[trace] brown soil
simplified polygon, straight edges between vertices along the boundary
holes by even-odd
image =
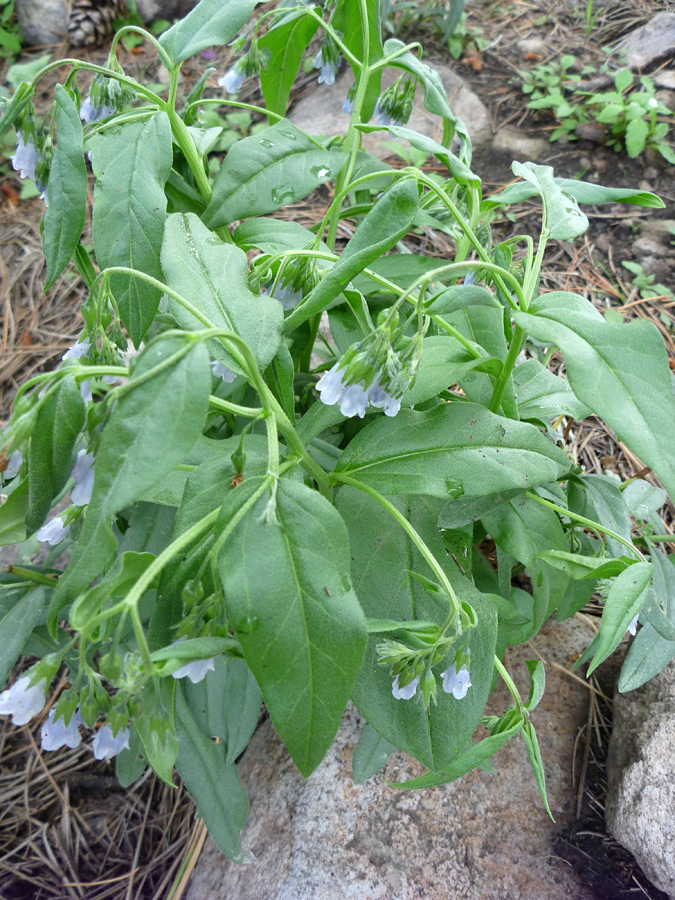
[[[87,748],[42,755],[37,746],[40,722],[20,731],[0,722],[0,801],[6,811],[0,819],[0,900],[168,898],[180,900],[186,880],[179,871],[185,863],[188,875],[205,839],[202,824],[193,822],[194,805],[181,788],[173,789],[147,775],[127,792],[118,790],[111,765],[94,761]],[[600,6],[589,38],[584,29],[585,3],[560,0],[498,2],[471,0],[468,25],[481,27],[491,46],[480,53],[468,52],[457,68],[489,108],[494,129],[514,123],[536,137],[550,132],[555,123],[547,114],[528,111],[517,83],[510,83],[519,70],[572,52],[582,63],[599,66],[605,57],[601,49],[662,9],[675,9],[675,0],[632,0]],[[631,258],[641,223],[652,217],[674,218],[672,168],[651,152],[633,161],[595,143],[552,143],[546,162],[565,177],[579,176],[605,184],[653,190],[665,200],[666,210],[655,211],[617,204],[590,211],[591,227],[585,238],[549,249],[542,274],[543,289],[572,290],[591,298],[601,309],[611,304],[627,316],[647,316],[659,327],[675,364],[675,303],[671,296],[643,300],[620,261]],[[15,389],[31,375],[54,366],[81,330],[82,284],[68,272],[45,294],[39,223],[43,208],[39,200],[18,201],[20,183],[0,157],[0,356],[0,422],[8,417]],[[657,900],[666,896],[649,884],[629,854],[607,835],[604,824],[605,760],[612,711],[593,695],[588,727],[579,739],[579,803],[575,822],[561,833],[554,852],[574,866],[599,900],[641,895]],[[643,468],[603,424],[594,419],[578,424],[577,453],[589,471],[615,471],[628,478]],[[486,193],[511,181],[510,158],[486,151],[476,154],[474,167],[483,179]],[[536,233],[538,210],[535,202],[518,208],[514,222],[506,219],[496,227],[503,237],[524,229]],[[128,72],[155,80],[154,55],[142,49],[119,55]],[[184,65],[185,89],[189,88],[209,64],[220,73],[227,67],[226,49],[215,60],[202,58]],[[418,238],[418,252],[444,257],[451,249],[443,236]],[[529,60],[516,43],[531,36],[544,39],[547,55]],[[449,59],[427,26],[416,28],[432,57]],[[311,198],[294,209],[295,218],[312,217],[326,197]],[[302,78],[296,95],[312,89],[314,74]],[[657,278],[675,289],[672,269]],[[92,51],[92,59],[103,61],[108,51]],[[47,84],[42,100],[47,105],[52,95]],[[65,48],[54,48],[54,58],[65,54]],[[672,58],[658,64],[674,67]],[[208,82],[216,90],[216,73]],[[611,696],[610,682],[602,687]]]

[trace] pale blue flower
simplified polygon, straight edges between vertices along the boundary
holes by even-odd
[[[399,681],[400,675],[397,675],[393,682],[392,689],[392,693],[395,699],[399,699],[408,700],[415,696],[420,679],[417,677],[411,682],[405,686],[399,687]]]
[[[128,728],[122,728],[114,736],[111,726],[105,722],[97,731],[92,741],[92,749],[96,759],[100,760],[113,758],[123,750],[129,748],[130,732]]]
[[[339,363],[336,363],[328,372],[324,373],[316,385],[321,401],[327,405],[339,404],[341,414],[348,418],[357,415],[362,419],[365,415],[369,400],[368,391],[363,384],[344,385],[342,381],[344,370],[339,369]]]
[[[284,310],[294,309],[303,298],[303,293],[301,289],[294,289],[289,285],[284,286],[278,286],[274,291],[271,296],[278,300],[281,304]]]
[[[12,723],[19,726],[27,723],[44,708],[47,684],[45,678],[30,687],[31,676],[27,675],[17,680],[11,687],[0,694],[0,715],[12,715]]]
[[[116,112],[116,108],[111,106],[103,105],[98,107],[93,104],[90,98],[90,94],[87,94],[86,99],[81,103],[79,114],[81,119],[85,125],[104,119]]]
[[[230,68],[218,81],[218,85],[225,87],[225,89],[228,93],[233,94],[237,92],[245,81],[246,75],[245,75],[242,66],[241,68],[238,62],[234,67]]]
[[[92,493],[94,481],[94,455],[82,449],[78,453],[77,460],[72,473],[75,483],[71,493],[71,497],[72,503],[76,506],[82,506],[87,505],[90,501]]]
[[[627,633],[631,634],[632,636],[636,635],[639,616],[638,613],[631,621],[627,629]]]
[[[85,355],[89,350],[90,344],[89,339],[85,337],[84,339],[73,344],[62,356],[62,360],[74,359],[78,359]]]
[[[30,136],[26,143],[22,134],[18,139],[17,145],[15,153],[11,158],[12,166],[14,170],[18,171],[22,179],[28,178],[34,181],[36,180],[36,168],[39,161],[39,154]]]
[[[350,115],[353,111],[354,105],[354,100],[348,95],[345,99],[343,103],[342,108],[343,113]]]
[[[237,377],[236,373],[219,361],[216,360],[211,363],[212,372],[215,377],[219,377],[226,383],[232,383]]]
[[[321,69],[318,81],[319,84],[333,85],[335,83],[335,79],[338,68],[337,64],[330,62],[323,62],[323,50],[319,50],[314,61],[314,69]]]
[[[369,391],[369,402],[372,407],[383,409],[385,415],[391,417],[396,416],[400,410],[401,404],[401,398],[395,398],[390,395],[376,382],[371,387]]]
[[[55,546],[65,539],[70,531],[70,524],[65,525],[62,517],[56,517],[41,527],[37,533],[37,540],[41,542],[46,542],[51,546]]]
[[[471,684],[469,671],[466,665],[462,665],[458,673],[455,662],[450,666],[442,675],[443,681],[442,685],[443,689],[446,693],[451,693],[455,699],[460,700],[465,697]]]
[[[213,657],[208,659],[196,660],[191,661],[175,670],[171,673],[174,679],[181,679],[186,677],[194,684],[201,682],[206,676],[209,671],[213,671],[215,668]]]
[[[71,717],[67,726],[62,715],[55,721],[55,710],[52,709],[41,729],[40,733],[42,749],[46,751],[55,751],[64,746],[74,749],[80,745],[82,739],[78,727],[84,723],[78,710]]]

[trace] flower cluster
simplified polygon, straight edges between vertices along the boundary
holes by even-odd
[[[233,94],[239,90],[246,79],[258,75],[262,69],[267,67],[269,56],[269,51],[260,49],[257,41],[253,39],[247,52],[218,80],[218,84],[223,87],[228,93]]]
[[[72,473],[74,485],[71,491],[71,500],[74,507],[82,507],[87,505],[91,499],[94,482],[94,455],[84,449],[80,449]],[[45,523],[37,532],[37,540],[54,546],[62,542],[68,535],[70,531],[72,518],[78,514],[74,510],[72,516],[69,511],[63,516],[58,516]]]
[[[328,405],[338,405],[342,414],[347,417],[359,416],[363,418],[368,407],[382,409],[385,415],[392,417],[398,414],[404,393],[410,388],[415,379],[421,354],[421,336],[417,336],[403,349],[397,352],[392,345],[390,327],[386,322],[361,341],[351,346],[341,359],[318,380],[316,387],[322,402]]]
[[[317,267],[316,260],[310,257],[297,257],[292,259],[286,259],[280,269],[271,292],[271,296],[279,301],[285,310],[294,309],[301,301],[318,283],[321,277]]]
[[[384,126],[393,125],[405,125],[408,121],[412,112],[417,81],[406,76],[401,76],[387,89],[382,93],[377,102],[374,112],[377,123]]]
[[[340,67],[342,59],[338,46],[330,34],[326,34],[323,43],[314,60],[314,68],[320,70],[318,81],[319,84],[333,85]]]
[[[34,132],[34,127],[27,130],[19,130],[16,150],[11,159],[13,169],[18,172],[22,179],[28,178],[35,183],[41,200],[48,206],[47,188],[48,165],[45,154],[39,151]]]
[[[112,115],[134,99],[135,95],[133,90],[124,83],[115,78],[97,73],[94,77],[90,90],[80,107],[80,117],[85,125],[99,121]],[[118,62],[114,52],[111,52],[106,63],[106,68],[111,69],[119,75],[124,76],[124,71]]]

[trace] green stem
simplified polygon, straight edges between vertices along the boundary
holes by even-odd
[[[142,84],[127,76],[105,67],[89,63],[85,63],[78,59],[66,58],[48,64],[35,75],[31,81],[33,88],[35,88],[39,79],[52,70],[67,65],[72,65],[75,71],[83,70],[94,72],[116,80],[131,87],[139,94],[155,102],[159,109],[166,110],[167,104],[156,94]]]
[[[633,543],[625,539],[619,534],[595,521],[586,518],[549,501],[530,491],[526,491],[525,496],[541,505],[551,509],[561,515],[579,523],[592,530],[603,534],[615,540],[620,543],[636,555],[641,561],[645,561],[645,557]]]
[[[515,327],[508,353],[501,372],[495,384],[489,406],[489,410],[496,413],[498,411],[504,395],[509,378],[511,375],[524,341],[525,333],[519,326]]]
[[[261,407],[248,407],[233,403],[234,402],[224,400],[213,395],[209,396],[209,405],[220,411],[253,419],[261,417],[264,411]]]
[[[671,542],[675,542],[675,534],[668,534],[646,535],[646,534],[641,536],[643,539],[653,543],[664,542],[668,543]]]
[[[514,700],[519,713],[522,715],[523,720],[527,719],[528,715],[519,692],[508,671],[499,658],[495,654],[494,661],[494,665],[506,685]]]
[[[159,41],[148,31],[140,26],[132,25],[127,25],[120,28],[114,35],[111,47],[111,53],[114,52],[122,36],[128,32],[133,32],[142,36],[144,40],[148,40],[155,48],[161,61],[165,68],[169,70],[173,67],[173,63]]]
[[[27,581],[32,582],[38,585],[48,586],[53,588],[57,585],[58,576],[52,577],[25,568],[20,566],[12,565],[7,565],[3,567],[3,571],[16,576]]]

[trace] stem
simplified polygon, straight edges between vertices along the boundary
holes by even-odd
[[[494,665],[506,685],[514,700],[519,713],[520,713],[525,721],[528,717],[527,709],[525,709],[519,692],[508,671],[499,658],[495,654],[494,661]]]
[[[507,356],[500,374],[495,385],[489,405],[489,410],[496,413],[500,406],[505,392],[509,377],[510,377],[523,344],[525,336],[525,332],[518,326],[516,326],[513,335]]]
[[[48,586],[53,588],[57,585],[58,575],[52,577],[15,565],[7,565],[3,567],[3,571],[39,585]]]
[[[646,534],[641,536],[644,540],[655,543],[662,542],[675,542],[675,534],[668,534],[646,535]]]
[[[331,480],[347,484],[365,492],[383,506],[404,530],[415,545],[440,582],[449,600],[451,607],[450,614],[441,628],[439,636],[439,641],[456,616],[459,616],[462,610],[460,602],[446,574],[430,549],[412,525],[388,499],[369,486],[359,481],[341,473],[332,473]]]
[[[30,83],[35,88],[39,79],[52,70],[69,64],[76,71],[82,70],[94,72],[116,80],[131,87],[139,94],[153,101],[161,110],[166,110],[167,104],[156,94],[142,84],[127,76],[108,68],[90,63],[83,63],[80,59],[66,58],[48,64],[36,74]]]
[[[526,491],[525,496],[546,507],[551,509],[559,514],[579,523],[596,532],[604,534],[620,543],[635,554],[642,561],[646,561],[644,556],[634,544],[627,540],[617,533],[593,520],[588,519],[569,510],[559,506],[541,497],[534,492]],[[674,540],[675,536],[668,536]]]
[[[140,35],[154,46],[164,67],[170,70],[173,66],[170,58],[158,40],[152,34],[142,27],[134,25],[127,25],[122,27],[116,32],[111,45],[111,53],[115,51],[122,35],[128,32],[134,32]]]
[[[263,408],[247,407],[210,395],[209,400],[209,405],[220,411],[253,419],[258,418],[263,415]]]

